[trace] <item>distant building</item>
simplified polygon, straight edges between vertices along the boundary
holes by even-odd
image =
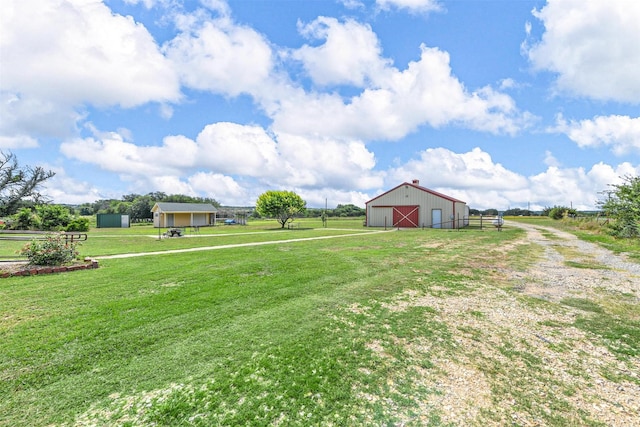
[[[154,227],[159,228],[197,226],[215,225],[217,209],[212,204],[190,203],[157,202],[152,208]]]
[[[469,209],[465,202],[420,186],[418,180],[413,180],[411,184],[406,182],[366,202],[366,221],[365,225],[370,227],[429,228],[458,229],[468,225]]]

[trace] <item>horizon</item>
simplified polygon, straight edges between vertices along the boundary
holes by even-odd
[[[293,190],[312,206],[351,204],[358,206],[401,183],[418,179],[425,187],[463,201],[476,210],[518,208],[539,211],[551,206],[570,206],[582,211],[595,210],[603,191],[622,182],[622,176],[640,176],[640,30],[640,2],[623,0],[570,2],[562,0],[488,1],[390,0],[326,0],[310,2],[287,0],[60,0],[7,1],[0,16],[0,98],[0,149],[14,153],[21,165],[40,166],[57,173],[42,188],[55,204],[79,204],[153,191],[212,198],[228,206],[251,205],[264,190]]]

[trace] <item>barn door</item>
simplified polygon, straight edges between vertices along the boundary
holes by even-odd
[[[393,226],[396,227],[408,228],[411,227],[419,227],[419,206],[393,206]]]

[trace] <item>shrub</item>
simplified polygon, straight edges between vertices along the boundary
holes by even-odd
[[[67,207],[59,205],[41,205],[36,207],[36,211],[41,221],[41,227],[43,230],[54,231],[64,230],[71,220],[71,215]]]
[[[89,219],[82,217],[74,217],[66,227],[66,231],[71,232],[84,232],[89,231]]]
[[[20,250],[20,254],[26,256],[31,264],[35,265],[58,266],[69,262],[75,259],[78,255],[77,247],[77,242],[67,242],[64,233],[52,233],[45,235],[44,240],[33,240],[27,244]]]
[[[637,221],[627,218],[623,218],[610,222],[607,227],[607,233],[615,237],[624,238],[636,238],[640,236],[640,227]]]
[[[9,229],[20,230],[26,230],[35,229],[39,228],[41,224],[40,219],[31,209],[27,208],[21,208],[16,214],[11,217]]]
[[[571,208],[563,206],[555,206],[549,210],[548,215],[551,218],[557,220],[563,219],[568,217],[575,218],[577,215],[577,211]]]
[[[640,237],[640,176],[630,176],[623,177],[623,183],[619,185],[611,185],[615,190],[604,193],[608,194],[608,200],[599,202],[606,215],[613,220],[608,227],[608,233],[616,237],[631,238],[636,238]]]

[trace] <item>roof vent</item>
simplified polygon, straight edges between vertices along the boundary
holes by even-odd
[[[415,179],[411,182],[415,185],[419,185],[419,180],[417,179]]]

